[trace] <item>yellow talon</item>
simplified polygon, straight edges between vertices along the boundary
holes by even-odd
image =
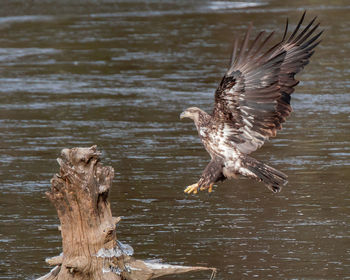
[[[193,192],[195,194],[197,194],[198,190],[198,183],[194,183],[196,184],[193,184],[187,187],[184,191],[184,192],[189,194]]]
[[[208,192],[211,193],[213,189],[213,183],[208,186],[203,186],[199,189],[203,191],[204,190],[208,189]]]

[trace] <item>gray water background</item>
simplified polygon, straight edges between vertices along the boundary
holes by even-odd
[[[29,1],[0,1],[0,254],[0,279],[33,279],[50,271],[44,259],[61,253],[61,243],[56,212],[45,195],[50,185],[49,181],[58,170],[56,159],[61,149],[70,147],[98,145],[105,165],[113,165],[116,173],[110,200],[114,215],[124,217],[118,228],[118,239],[133,246],[137,259],[159,259],[172,264],[212,266],[218,269],[217,279],[350,279],[350,199],[349,195],[350,133],[349,119],[350,107],[350,40],[350,1],[281,1],[269,0],[249,2],[211,1]],[[308,20],[317,14],[326,34],[306,70],[297,76],[302,80],[292,99],[294,111],[281,132],[254,155],[289,175],[289,183],[280,194],[274,195],[260,183],[244,179],[224,182],[210,195],[203,193],[190,197],[183,193],[184,187],[196,181],[209,160],[199,141],[193,123],[179,121],[179,115],[185,108],[196,105],[210,112],[213,105],[213,94],[227,66],[234,36],[242,36],[250,21],[254,23],[254,34],[261,30],[276,30],[275,42],[282,34],[287,16],[293,28],[305,8]],[[209,279],[208,271],[165,278],[170,279]]]

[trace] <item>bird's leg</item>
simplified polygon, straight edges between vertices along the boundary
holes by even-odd
[[[198,182],[196,183],[191,185],[187,187],[184,191],[185,193],[189,194],[193,192],[195,194],[197,194],[199,186]]]
[[[198,190],[208,190],[209,193],[211,193],[213,189],[213,184],[216,182],[226,179],[222,172],[223,172],[224,163],[223,163],[222,159],[218,158],[213,158],[204,170],[198,182],[197,183],[187,187],[185,190],[185,193],[191,193],[193,192],[194,194],[198,193]]]

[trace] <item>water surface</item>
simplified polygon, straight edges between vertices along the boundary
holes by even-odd
[[[1,133],[0,176],[0,279],[33,279],[50,271],[43,259],[59,254],[61,243],[56,212],[45,195],[51,178],[58,170],[56,159],[61,149],[68,147],[98,145],[103,152],[103,163],[114,166],[116,174],[110,198],[114,215],[124,217],[118,228],[118,239],[133,246],[137,259],[162,259],[166,262],[184,265],[204,265],[218,268],[217,279],[350,279],[350,203],[349,190],[350,128],[349,124],[350,102],[350,45],[349,2],[342,1],[295,1],[287,4],[283,1],[178,1],[87,1],[83,4],[78,1],[30,1],[2,1],[0,12],[0,129]],[[254,21],[255,31],[275,29],[281,37],[286,16],[294,25],[304,9],[308,10],[308,20],[317,14],[325,31],[323,40],[305,71],[298,76],[301,80],[292,101],[294,112],[277,137],[266,145],[254,155],[289,175],[289,183],[279,195],[272,194],[262,184],[244,179],[221,183],[210,196],[205,193],[195,196],[183,195],[183,188],[197,180],[210,158],[201,146],[192,122],[180,122],[179,115],[183,109],[194,105],[210,111],[213,105],[213,93],[227,66],[234,34],[241,36],[250,21]],[[208,272],[163,278],[168,279],[209,279]]]

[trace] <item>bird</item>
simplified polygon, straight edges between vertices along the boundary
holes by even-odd
[[[263,30],[252,40],[250,36],[252,29],[252,24],[250,24],[242,40],[235,40],[229,66],[215,92],[214,105],[212,112],[208,113],[197,107],[190,107],[181,113],[180,118],[188,118],[193,120],[198,132],[200,139],[211,158],[197,182],[185,188],[184,192],[196,194],[200,190],[207,190],[212,193],[214,183],[229,179],[233,179],[240,175],[254,179],[265,184],[271,192],[278,193],[288,182],[287,175],[263,162],[252,158],[250,154],[260,148],[270,137],[274,137],[292,111],[290,103],[292,94],[295,87],[299,82],[295,77],[309,62],[310,57],[314,54],[315,48],[321,41],[320,37],[324,30],[319,31],[320,23],[316,23],[317,15],[306,26],[302,27],[305,17],[305,10],[293,32],[288,32],[288,17],[285,26],[283,37],[278,43],[268,47],[274,32],[267,34]]]

